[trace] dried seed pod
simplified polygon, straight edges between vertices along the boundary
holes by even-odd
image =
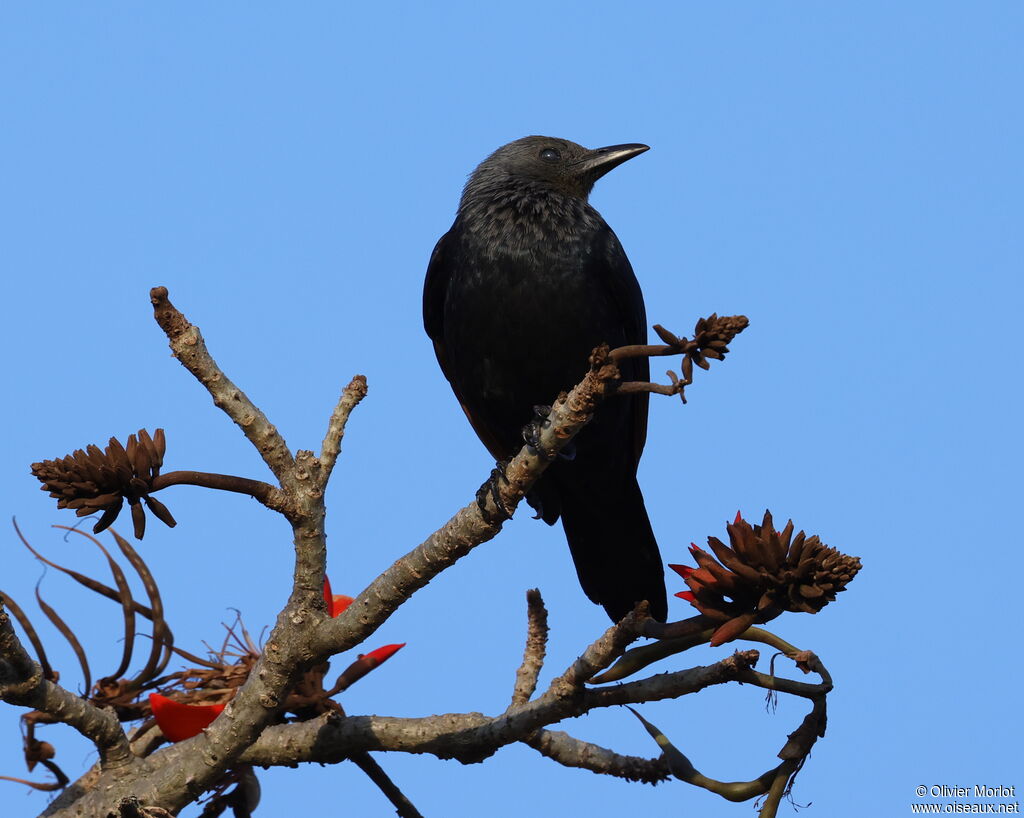
[[[81,517],[101,511],[102,515],[94,527],[94,533],[99,533],[115,521],[126,499],[130,505],[136,538],[141,539],[145,529],[144,501],[157,518],[172,527],[176,522],[164,505],[149,496],[155,478],[159,476],[166,447],[166,439],[162,429],[157,429],[153,436],[142,428],[137,434],[129,435],[125,447],[113,436],[104,451],[92,444],[65,457],[31,464],[32,473],[43,484],[41,488],[57,500],[58,508],[71,508]]]
[[[793,523],[789,520],[781,532],[776,529],[770,512],[766,511],[761,524],[753,526],[739,515],[734,522],[727,525],[731,548],[715,537],[708,537],[708,544],[715,557],[694,545],[689,549],[699,567],[695,570],[680,566],[675,567],[691,590],[683,596],[703,614],[721,624],[712,636],[712,644],[717,645],[734,638],[751,625],[769,621],[784,611],[816,613],[843,591],[862,566],[859,558],[849,556],[823,544],[818,536],[807,537],[802,530],[793,536]]]
[[[662,326],[657,324],[653,328],[658,336],[666,345],[673,346],[681,346],[681,341],[677,336]]]

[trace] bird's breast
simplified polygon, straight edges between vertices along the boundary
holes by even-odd
[[[561,391],[571,388],[586,371],[590,351],[600,343],[624,344],[622,320],[609,293],[590,274],[590,249],[581,242],[567,241],[552,247],[536,244],[479,252],[463,252],[451,278],[445,312],[445,341],[456,370],[469,388],[460,391],[481,402],[481,413],[491,415],[501,407],[517,414],[513,429],[526,422],[534,405],[552,402]]]

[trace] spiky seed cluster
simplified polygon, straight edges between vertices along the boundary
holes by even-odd
[[[166,447],[164,431],[158,428],[152,437],[142,428],[137,434],[129,435],[126,447],[113,437],[104,451],[92,444],[62,458],[33,463],[31,467],[32,474],[43,483],[42,489],[58,500],[58,508],[71,508],[79,517],[103,512],[93,531],[98,534],[115,521],[126,499],[131,507],[135,538],[142,539],[145,529],[145,514],[142,507],[142,501],[155,516],[169,526],[177,525],[174,518],[161,502],[149,496],[155,478],[159,475]]]
[[[691,591],[676,595],[688,600],[704,615],[720,623],[711,640],[712,645],[722,644],[738,635],[750,625],[767,622],[785,611],[816,613],[843,591],[861,568],[860,558],[846,555],[822,543],[817,535],[808,537],[802,530],[794,536],[791,519],[781,532],[775,529],[770,512],[766,511],[761,525],[751,525],[738,514],[735,522],[727,526],[731,548],[715,537],[708,537],[708,543],[715,556],[693,544],[690,550],[699,567],[672,566],[685,580]]]
[[[681,365],[682,380],[671,370],[667,373],[672,383],[672,388],[664,394],[678,394],[685,405],[686,401],[685,387],[693,382],[693,369],[695,365],[705,370],[710,368],[710,359],[723,360],[728,352],[728,344],[750,324],[746,316],[719,316],[715,312],[706,318],[699,318],[695,326],[693,339],[679,337],[660,325],[654,325],[654,329],[666,346],[669,354],[682,353]]]
[[[728,344],[749,325],[749,320],[744,316],[719,316],[714,313],[706,318],[701,318],[696,322],[693,340],[678,337],[660,325],[655,325],[654,329],[662,340],[667,344],[678,348],[683,355],[682,370],[684,378],[689,383],[692,379],[693,364],[706,370],[710,367],[709,359],[723,360],[728,351]]]

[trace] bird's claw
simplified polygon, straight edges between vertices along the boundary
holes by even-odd
[[[476,496],[477,505],[485,522],[489,525],[496,525],[512,518],[513,512],[505,503],[501,495],[501,483],[508,483],[505,473],[505,469],[510,461],[497,462],[489,478],[478,490]],[[497,511],[492,511],[487,503],[489,498]]]
[[[549,417],[552,407],[548,405],[537,405],[533,407],[534,417],[522,430],[522,436],[531,454],[541,456],[548,460],[554,459],[545,455],[541,447],[541,434],[550,424]]]
[[[550,424],[549,416],[552,409],[551,405],[535,405],[534,410],[534,419],[522,429],[522,436],[531,454],[541,457],[548,462],[557,458],[570,461],[575,459],[576,451],[574,441],[570,441],[555,455],[548,455],[541,447],[540,437],[542,433]]]

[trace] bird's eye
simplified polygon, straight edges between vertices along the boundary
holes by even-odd
[[[545,161],[552,162],[560,160],[561,156],[558,150],[553,148],[545,148],[539,154],[541,159]]]

